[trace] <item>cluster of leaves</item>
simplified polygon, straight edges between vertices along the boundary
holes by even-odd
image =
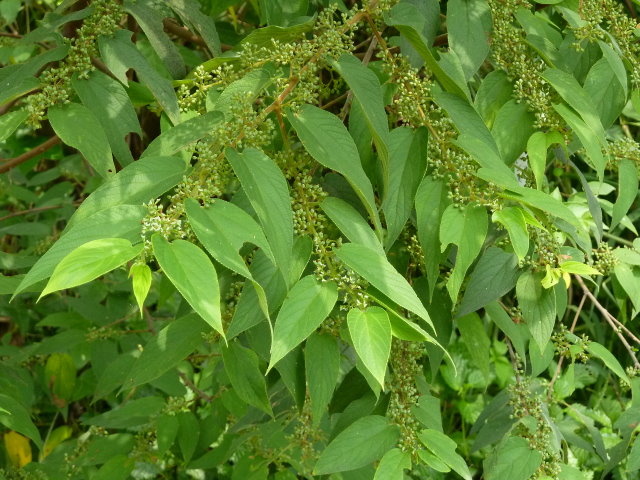
[[[81,479],[162,478],[378,480],[476,478],[490,480],[636,478],[640,469],[640,442],[635,438],[640,410],[637,314],[640,310],[640,240],[636,239],[640,119],[640,41],[635,0],[337,0],[87,0],[1,1],[0,68],[0,205],[0,422],[4,428],[0,465],[3,478]]]

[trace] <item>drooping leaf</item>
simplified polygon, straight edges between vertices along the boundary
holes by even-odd
[[[471,474],[467,465],[462,457],[455,451],[457,447],[456,442],[441,432],[433,429],[426,429],[418,434],[420,441],[436,456],[459,475],[466,480],[471,480]]]
[[[631,385],[630,379],[618,360],[612,352],[602,345],[591,340],[588,344],[587,348],[590,354],[598,358],[603,361],[607,368],[617,375],[621,379]]]
[[[287,183],[283,174],[275,162],[259,150],[249,148],[244,150],[242,154],[230,149],[226,149],[226,155],[240,181],[247,196],[259,219],[274,256],[278,265],[285,274],[290,270],[291,253],[293,246],[293,217]]]
[[[373,306],[363,310],[351,309],[347,316],[348,329],[356,351],[363,364],[383,388],[387,364],[391,348],[392,332],[388,314],[383,308]]]
[[[640,269],[637,267],[623,263],[618,263],[614,268],[614,273],[616,278],[632,303],[635,311],[640,311]]]
[[[613,212],[610,229],[615,228],[627,213],[638,195],[638,168],[633,160],[626,159],[622,159],[618,161],[618,193],[616,201],[613,207]]]
[[[151,270],[145,263],[136,263],[130,267],[129,275],[132,279],[133,292],[139,307],[140,315],[143,318],[143,310],[144,302],[148,294],[152,280]]]
[[[303,105],[296,114],[288,114],[287,116],[304,146],[314,159],[324,166],[336,171],[345,177],[360,199],[367,210],[377,230],[380,230],[380,223],[371,182],[363,170],[357,148],[346,128],[338,117],[322,109],[309,105]]]
[[[220,40],[215,25],[214,19],[201,11],[201,6],[199,2],[195,0],[172,0],[170,6],[182,19],[187,25],[191,25],[198,33],[202,38],[206,44],[210,52],[215,56],[219,56],[221,52]]]
[[[48,117],[53,129],[64,143],[79,150],[87,161],[96,171],[100,176],[107,177],[115,173],[115,168],[108,139],[100,123],[94,114],[85,106],[75,103],[70,103],[65,105],[53,107],[48,110]]]
[[[123,382],[122,390],[127,390],[153,381],[174,367],[196,349],[203,341],[202,336],[207,330],[207,325],[198,315],[190,314],[175,320],[171,321],[145,344],[141,354],[134,362],[130,372],[126,376]]]
[[[290,290],[280,310],[275,322],[269,367],[270,369],[281,359],[294,348],[308,337],[326,318],[334,307],[338,294],[336,285],[332,282],[319,282],[312,276],[306,276],[297,282]]]
[[[363,467],[379,459],[395,445],[399,435],[397,427],[390,425],[384,417],[372,415],[358,419],[336,436],[321,454],[314,468],[314,475],[324,475],[337,472],[350,471]]]
[[[456,320],[458,328],[460,332],[462,340],[466,347],[472,359],[475,367],[476,365],[484,376],[485,382],[489,382],[491,358],[490,352],[491,348],[491,341],[488,336],[482,321],[476,313],[470,313]]]
[[[264,374],[260,371],[258,357],[252,350],[245,348],[235,341],[229,343],[228,347],[222,347],[222,353],[225,370],[237,395],[246,402],[272,416],[271,405],[268,398],[266,384]]]
[[[210,259],[199,247],[185,240],[176,240],[171,243],[156,233],[152,238],[154,255],[163,271],[194,310],[213,328],[224,338],[220,307],[220,294],[217,273]]]
[[[324,334],[312,333],[307,340],[304,349],[305,360],[305,371],[311,404],[313,424],[318,425],[330,402],[337,384],[340,371],[340,364],[341,356],[338,343],[334,337]]]
[[[457,54],[465,72],[466,80],[472,78],[484,61],[489,52],[489,44],[488,39],[491,28],[491,17],[489,7],[485,1],[454,0],[447,3],[447,26],[449,45]]]
[[[433,328],[433,324],[427,311],[415,292],[407,281],[389,262],[384,254],[363,245],[347,243],[335,250],[336,255],[339,259],[397,304],[419,316]]]
[[[29,411],[20,403],[10,396],[0,392],[0,423],[10,429],[20,433],[31,439],[37,445],[39,449],[42,449],[43,443],[39,432],[37,428],[31,420]]]
[[[498,222],[507,230],[513,249],[519,260],[523,260],[527,254],[529,249],[529,236],[524,211],[518,207],[506,207],[493,213],[492,220]]]
[[[320,205],[325,214],[329,217],[347,239],[354,243],[358,243],[382,251],[382,246],[374,231],[367,222],[356,209],[346,202],[336,197],[329,196],[324,199]]]
[[[113,270],[139,255],[144,247],[141,243],[133,247],[130,241],[120,238],[105,238],[91,241],[83,244],[72,251],[59,262],[53,272],[50,279],[40,297],[59,290],[70,288],[86,283]]]
[[[543,288],[541,283],[542,275],[528,271],[522,274],[518,280],[516,286],[516,295],[518,300],[518,304],[523,317],[533,338],[542,352],[550,339],[555,324],[556,314],[555,290],[551,288],[547,289]]]

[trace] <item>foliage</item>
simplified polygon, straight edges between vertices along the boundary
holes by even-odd
[[[389,480],[402,479],[634,479],[640,469],[640,444],[636,437],[640,407],[637,315],[640,310],[640,241],[637,237],[640,104],[640,47],[637,0],[360,0],[171,0],[75,0],[34,2],[1,0],[0,140],[5,159],[0,164],[0,266],[0,419],[3,429],[2,478],[83,479],[157,478]]]

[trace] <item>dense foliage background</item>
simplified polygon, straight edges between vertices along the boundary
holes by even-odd
[[[0,0],[0,73],[0,266],[0,423],[4,427],[0,477],[10,479],[74,479],[177,478],[246,480],[555,479],[636,479],[640,473],[640,391],[637,314],[640,309],[640,241],[637,237],[640,104],[640,32],[638,0],[246,0]]]

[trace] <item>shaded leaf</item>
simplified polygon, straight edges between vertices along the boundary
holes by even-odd
[[[237,395],[247,403],[263,411],[268,414],[272,415],[271,406],[268,399],[265,378],[259,367],[257,355],[251,350],[243,347],[237,342],[230,342],[228,347],[222,347],[222,353],[225,370]]]

